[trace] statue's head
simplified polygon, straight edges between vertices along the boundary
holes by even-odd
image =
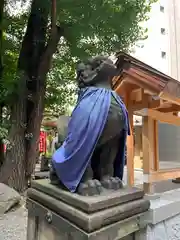
[[[114,64],[108,57],[104,56],[96,56],[98,57],[90,58],[82,62],[79,62],[77,65],[77,69],[76,74],[77,72],[77,77],[78,85],[80,88],[88,86],[92,86],[101,81],[111,80],[116,74],[117,70],[115,65]]]

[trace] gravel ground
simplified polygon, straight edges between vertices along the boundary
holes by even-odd
[[[0,240],[24,240],[26,239],[26,235],[27,217],[27,211],[24,206],[22,206],[18,208],[13,210],[10,212],[2,216],[0,216]]]

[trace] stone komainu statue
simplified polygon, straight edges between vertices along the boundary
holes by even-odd
[[[100,194],[104,188],[117,190],[121,188],[125,161],[125,152],[126,138],[129,133],[129,126],[127,110],[122,100],[112,89],[112,78],[116,75],[117,71],[116,66],[107,57],[99,56],[77,64],[77,81],[79,89],[78,100],[69,122],[67,131],[67,135],[61,147],[57,149],[52,158],[52,167],[50,173],[51,183],[60,185],[71,192],[76,192],[82,195],[93,195]]]

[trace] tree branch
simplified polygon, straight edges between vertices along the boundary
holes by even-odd
[[[57,13],[56,4],[56,0],[50,0],[52,1],[51,8],[51,38],[53,38],[53,37],[56,33],[56,21]]]
[[[39,67],[39,72],[38,72],[41,79],[44,79],[50,68],[52,57],[52,55],[56,52],[58,43],[60,39],[60,38],[63,34],[63,29],[59,26],[56,25],[57,10],[56,7],[56,0],[51,0],[51,31],[48,43],[46,47],[46,49],[42,57],[42,60]],[[43,83],[43,80],[42,81]]]

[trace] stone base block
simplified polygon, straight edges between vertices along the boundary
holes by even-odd
[[[137,233],[136,232],[135,240],[179,240],[180,238],[180,189],[176,189],[170,191],[159,194],[159,198],[157,199],[153,199],[149,202],[151,202],[151,206],[148,212],[144,215],[144,219],[142,218],[141,217],[141,221],[148,223],[146,229],[142,230]]]
[[[143,192],[136,188],[126,188],[119,191],[105,191],[102,195],[90,197],[80,196],[79,195],[70,193],[50,184],[48,180],[41,180],[32,182],[32,187],[28,192],[28,197],[27,204],[29,216],[28,219],[28,236],[27,240],[36,240],[36,238],[31,238],[30,236],[32,232],[36,235],[40,236],[37,240],[53,239],[51,240],[70,239],[78,239],[76,240],[85,239],[102,239],[113,240],[121,239],[126,236],[131,237],[131,234],[139,230],[140,226],[139,221],[139,217],[145,213],[149,208],[150,204],[149,201],[143,198]]]

